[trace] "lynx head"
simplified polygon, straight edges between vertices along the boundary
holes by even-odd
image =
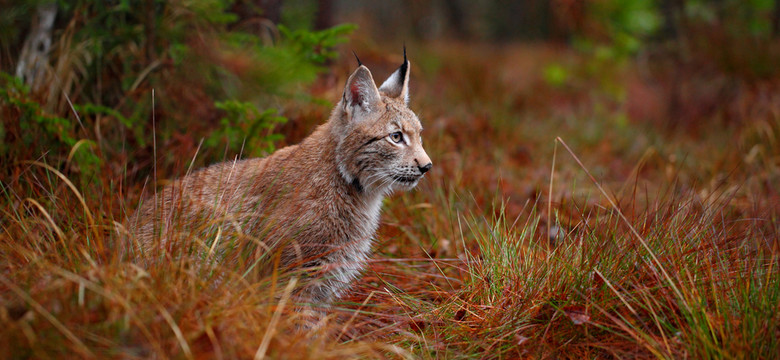
[[[404,50],[404,62],[378,89],[367,67],[359,63],[358,69],[349,77],[341,100],[334,111],[333,128],[337,139],[336,158],[342,177],[361,191],[389,193],[395,190],[411,190],[432,166],[431,160],[423,149],[421,135],[422,127],[418,118],[408,107],[409,81],[409,72],[410,64]]]

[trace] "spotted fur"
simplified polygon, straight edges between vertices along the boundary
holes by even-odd
[[[361,64],[348,80],[342,98],[333,110],[329,120],[298,144],[281,149],[267,157],[219,163],[193,173],[164,188],[143,204],[130,220],[133,253],[144,259],[169,259],[174,248],[188,246],[203,258],[234,261],[243,255],[245,263],[252,264],[279,254],[281,265],[287,268],[311,267],[317,269],[319,276],[304,291],[304,296],[313,302],[326,303],[342,294],[365,266],[379,221],[382,198],[395,190],[412,190],[432,164],[422,145],[420,120],[408,107],[409,63],[407,59],[378,89],[368,68]],[[184,245],[174,242],[183,225],[193,229],[199,236]]]

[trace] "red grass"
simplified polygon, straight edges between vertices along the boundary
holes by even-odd
[[[319,327],[307,332],[307,319],[285,297],[292,275],[244,281],[240,269],[216,267],[211,275],[197,271],[184,260],[142,269],[117,257],[122,238],[114,230],[137,201],[144,182],[100,177],[97,187],[75,190],[69,177],[39,164],[21,163],[2,184],[0,232],[0,350],[1,357],[120,357],[249,358],[260,354],[289,358],[399,357],[577,358],[608,357],[771,357],[778,352],[780,283],[778,268],[778,141],[780,126],[778,103],[763,103],[769,110],[758,118],[745,117],[741,124],[715,122],[690,135],[678,130],[659,129],[651,119],[620,120],[622,107],[599,91],[594,78],[560,89],[544,84],[541,68],[551,61],[586,61],[565,49],[517,46],[499,48],[448,43],[419,46],[413,62],[412,106],[425,125],[425,145],[436,166],[415,192],[387,200],[372,262],[351,293],[331,308]],[[310,105],[289,109],[288,141],[295,141],[328,114],[325,106]],[[157,152],[190,159],[198,142],[161,144]],[[325,75],[322,96],[335,101],[344,82]],[[638,64],[616,70],[617,86],[636,80]],[[347,74],[348,65],[339,64],[334,74]],[[382,62],[383,56],[367,53],[364,58]],[[517,60],[533,58],[519,68]]]

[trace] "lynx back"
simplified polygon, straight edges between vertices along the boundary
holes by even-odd
[[[342,97],[333,110],[329,119],[299,144],[280,149],[268,157],[218,163],[190,174],[157,192],[152,200],[141,205],[129,224],[133,238],[132,252],[148,261],[176,258],[175,249],[187,249],[185,254],[208,254],[224,263],[247,263],[259,269],[269,268],[264,261],[277,254],[283,268],[315,268],[317,276],[301,292],[303,298],[311,302],[326,303],[341,295],[365,266],[379,221],[382,198],[395,191],[413,189],[433,165],[422,145],[422,127],[418,117],[408,108],[410,64],[404,53],[404,63],[378,88],[368,68],[361,64],[348,79]],[[182,228],[196,229],[183,238],[180,234]]]

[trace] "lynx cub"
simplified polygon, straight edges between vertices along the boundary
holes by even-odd
[[[312,302],[327,303],[343,293],[365,265],[378,224],[383,197],[396,190],[411,190],[433,165],[422,146],[420,121],[408,107],[410,64],[404,52],[404,62],[378,89],[368,68],[361,64],[348,80],[342,98],[333,110],[330,119],[299,144],[283,148],[267,157],[218,163],[190,174],[159,191],[154,198],[142,204],[130,222],[134,255],[146,258],[170,258],[173,249],[181,249],[223,262],[238,261],[250,265],[267,267],[277,255],[280,263],[285,268],[315,268],[319,279],[302,289],[302,297]],[[177,244],[176,239],[183,227],[196,230],[197,236],[184,237],[186,244]]]

